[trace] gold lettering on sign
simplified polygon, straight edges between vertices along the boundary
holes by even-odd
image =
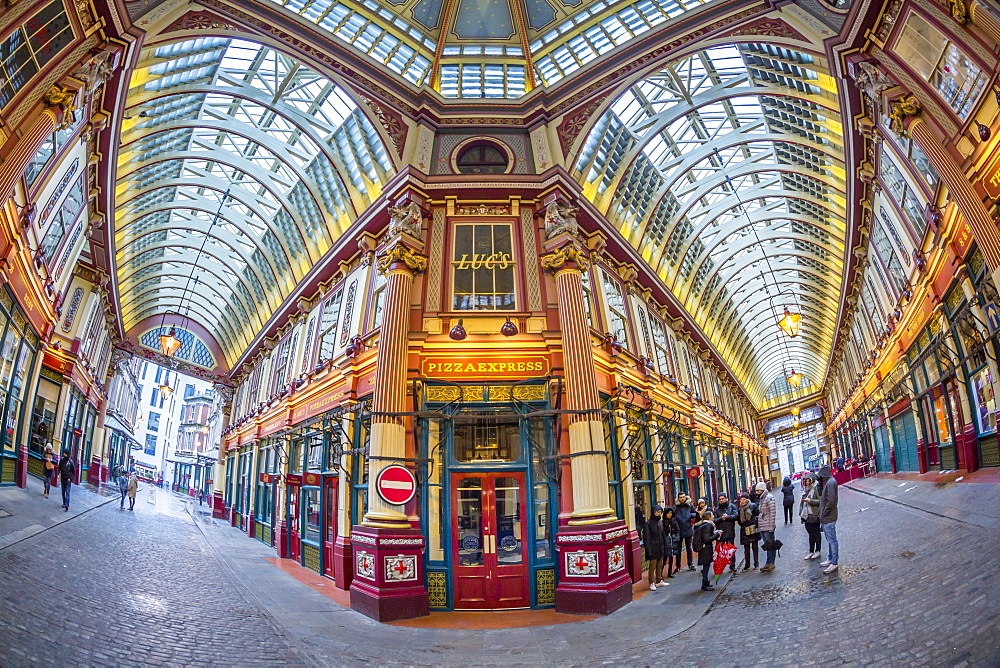
[[[473,254],[471,260],[468,254],[463,254],[461,259],[451,262],[456,269],[470,269],[477,270],[481,268],[490,269],[505,269],[516,264],[509,253],[498,252],[491,255],[479,254]]]

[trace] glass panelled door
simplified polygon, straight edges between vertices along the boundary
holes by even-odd
[[[495,609],[528,607],[529,603],[527,568],[525,549],[526,535],[524,473],[505,472],[501,473],[456,473],[452,475],[452,497],[454,501],[453,552],[456,609]]]

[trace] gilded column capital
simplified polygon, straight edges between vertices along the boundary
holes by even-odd
[[[376,259],[376,266],[379,271],[384,274],[395,268],[405,267],[412,274],[420,273],[426,269],[428,260],[426,256],[418,253],[403,243],[396,243],[382,249],[378,253]]]
[[[951,16],[959,23],[964,25],[967,21],[968,15],[964,0],[949,0]]]
[[[890,129],[898,135],[902,137],[907,136],[906,119],[918,116],[922,113],[922,105],[912,93],[895,100],[891,101],[889,107]]]
[[[45,103],[50,107],[58,107],[61,111],[61,115],[59,120],[58,129],[64,129],[70,127],[75,120],[75,114],[77,107],[76,103],[78,91],[73,89],[54,84],[49,89],[44,96]]]
[[[573,244],[568,244],[557,248],[551,252],[541,256],[540,261],[541,267],[545,270],[554,273],[558,273],[568,270],[576,270],[583,272],[589,268],[590,264],[590,260],[588,254]]]

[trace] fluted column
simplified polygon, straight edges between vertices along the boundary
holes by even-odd
[[[906,131],[919,148],[925,153],[947,187],[950,198],[954,201],[977,241],[983,253],[992,275],[996,276],[1000,268],[1000,233],[966,175],[934,135],[931,129],[921,117],[918,110],[917,115],[907,116],[906,121]]]
[[[990,5],[988,1],[984,0],[973,0],[969,7],[969,16],[973,25],[978,27],[997,44],[1000,44],[1000,10]]]
[[[588,524],[604,522],[614,518],[609,502],[604,427],[601,415],[598,388],[582,284],[582,272],[590,266],[586,253],[571,241],[541,258],[542,268],[553,273],[557,289],[559,318],[562,335],[566,385],[567,410],[594,412],[571,415],[569,430],[573,499],[573,509],[569,524]]]
[[[369,481],[375,481],[379,473],[390,464],[400,464],[405,456],[405,426],[401,417],[387,414],[407,411],[405,399],[406,387],[410,295],[415,275],[426,268],[427,260],[405,241],[406,237],[400,235],[391,240],[377,252],[377,270],[386,274],[385,297],[374,382],[373,413],[370,435],[368,470]],[[364,526],[394,528],[409,528],[407,517],[402,511],[402,507],[386,503],[373,489],[368,498],[368,509],[362,522]]]
[[[12,138],[4,148],[5,153],[0,164],[0,201],[10,196],[16,183],[23,175],[25,170],[45,140],[58,128],[68,127],[75,118],[78,91],[53,84],[43,97],[45,108],[35,116],[34,122],[19,136]]]

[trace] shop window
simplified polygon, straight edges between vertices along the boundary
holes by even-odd
[[[997,431],[997,404],[994,385],[995,379],[989,366],[985,366],[971,376],[971,382],[974,394],[973,399],[975,403],[973,407],[977,414],[978,426],[981,433]]]
[[[309,542],[318,543],[321,535],[321,490],[318,488],[304,488],[301,493],[303,520],[303,540]]]
[[[520,455],[520,432],[518,420],[480,419],[464,424],[456,422],[454,430],[454,446],[455,458],[460,462],[467,463],[478,462],[508,462],[517,460]]]
[[[965,55],[957,46],[919,14],[912,12],[907,16],[900,36],[893,46],[893,51],[914,71],[932,86],[944,101],[950,105],[960,119],[965,120],[969,115],[976,100],[986,84],[986,77],[976,64]]]
[[[84,196],[84,178],[85,174],[81,173],[68,193],[56,212],[52,215],[52,219],[39,246],[39,253],[47,263],[51,263],[60,242],[68,236],[71,226],[75,223],[84,207],[85,203]],[[47,224],[44,219],[42,225]]]
[[[453,308],[457,311],[482,311],[515,310],[514,270],[515,262],[513,255],[511,226],[507,224],[457,224],[455,228],[455,237],[453,259]]]
[[[322,432],[316,431],[310,432],[306,440],[307,448],[307,456],[306,469],[309,471],[318,472],[323,470],[324,460],[324,445]]]
[[[471,144],[462,151],[456,162],[459,173],[466,174],[502,174],[506,172],[509,162],[506,151],[492,142],[484,141]]]
[[[291,349],[293,346],[293,336],[290,334],[284,337],[278,345],[272,355],[272,374],[271,393],[276,392],[283,386],[287,379],[287,373],[291,357]]]
[[[608,323],[611,334],[615,336],[616,340],[624,346],[628,348],[627,319],[627,311],[623,292],[621,286],[611,276],[608,271],[602,269],[604,295],[608,313]]]
[[[900,170],[896,165],[884,145],[879,160],[879,172],[889,197],[901,211],[905,219],[918,239],[922,238],[927,226],[927,218],[925,214],[925,205],[922,196],[918,197],[913,188],[909,186]],[[882,221],[890,230],[894,231],[895,227],[883,209],[881,215]]]
[[[317,361],[321,362],[332,358],[337,339],[337,327],[339,319],[343,294],[343,287],[341,287],[325,302],[320,320],[318,341],[319,355]]]
[[[55,159],[68,140],[73,136],[84,120],[85,114],[77,114],[77,121],[73,126],[53,132],[42,144],[25,171],[25,179],[29,188],[33,186],[38,178]]]
[[[674,366],[665,325],[655,317],[651,317],[650,322],[652,330],[654,357],[660,374],[672,377],[676,377]]]
[[[29,450],[40,457],[43,453],[46,445],[52,442],[55,419],[55,413],[57,408],[61,386],[43,375],[39,380],[32,416],[31,438],[29,444]]]
[[[17,92],[26,86],[38,72],[44,68],[60,51],[72,41],[73,35],[68,19],[61,2],[57,1],[51,3],[33,16],[4,40],[0,50],[4,55],[0,65],[0,110],[13,99]]]

